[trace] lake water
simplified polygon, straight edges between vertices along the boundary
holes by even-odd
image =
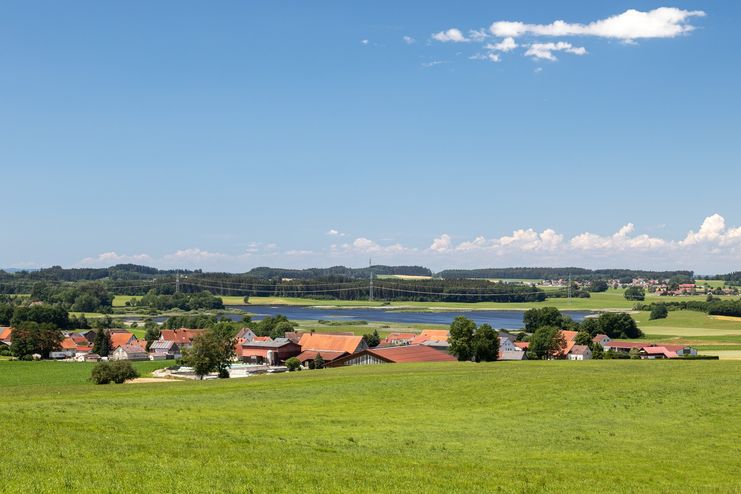
[[[234,309],[239,309],[252,314],[253,320],[259,320],[265,317],[281,314],[292,320],[317,320],[350,321],[360,320],[408,324],[436,324],[449,325],[455,317],[462,315],[468,317],[478,324],[487,323],[498,329],[519,329],[523,327],[523,311],[505,310],[477,310],[473,311],[455,310],[436,312],[411,312],[387,309],[354,308],[342,309],[320,308],[296,306],[240,305],[228,307]],[[579,322],[592,313],[587,311],[567,311],[563,312]],[[242,316],[236,315],[228,315],[234,320],[240,320]]]

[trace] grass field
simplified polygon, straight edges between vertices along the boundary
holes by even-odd
[[[310,493],[361,492],[737,492],[741,489],[739,436],[741,432],[741,362],[610,361],[560,362],[458,363],[365,366],[220,381],[97,386],[82,382],[76,364],[0,362],[0,420],[7,426],[0,429],[2,491],[7,493],[86,492],[306,492]]]

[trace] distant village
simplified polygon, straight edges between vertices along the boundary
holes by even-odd
[[[297,359],[302,368],[310,369],[316,366],[335,367],[397,363],[456,361],[449,351],[449,330],[441,329],[390,333],[371,349],[363,337],[352,333],[334,332],[286,332],[284,337],[257,336],[250,328],[245,327],[235,335],[235,361],[231,366],[230,377],[246,377],[254,374],[284,372],[288,370],[286,363],[289,359]],[[49,358],[55,360],[85,362],[114,361],[177,361],[193,344],[194,339],[206,330],[181,328],[177,329],[162,329],[159,338],[147,346],[147,341],[139,339],[127,329],[108,329],[112,350],[107,358],[93,353],[93,343],[97,333],[93,330],[65,332],[60,351],[50,352]],[[560,330],[565,346],[551,355],[550,359],[579,360],[591,360],[596,344],[604,351],[645,359],[670,359],[697,355],[697,350],[689,346],[616,341],[603,334],[594,335],[592,349],[588,345],[576,344],[577,331]],[[527,361],[529,342],[518,340],[516,334],[501,331],[499,335],[499,361]],[[156,371],[155,376],[195,378],[193,371],[185,366],[174,365],[170,368]],[[12,329],[4,326],[0,331],[0,343],[10,346],[12,340]]]
[[[738,295],[739,291],[737,287],[732,286],[716,287],[700,283],[673,283],[669,280],[665,280],[641,278],[633,278],[631,281],[627,282],[616,279],[607,280],[607,286],[614,289],[636,287],[643,288],[646,292],[660,296],[681,296],[704,295],[710,294],[715,295]],[[564,288],[569,287],[569,280],[560,278],[559,279],[545,280],[541,282],[531,284],[543,287]],[[579,289],[589,290],[592,286],[593,282],[589,280],[573,280],[572,283]]]

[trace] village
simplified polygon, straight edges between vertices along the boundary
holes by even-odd
[[[256,335],[251,328],[244,327],[234,337],[235,357],[229,371],[230,377],[246,377],[258,374],[286,372],[293,369],[289,363],[297,361],[300,366],[297,370],[392,363],[444,362],[457,360],[449,351],[449,330],[441,329],[389,333],[377,346],[370,347],[363,336],[341,332],[294,331],[277,338]],[[173,366],[155,371],[154,376],[193,379],[197,377],[191,368],[177,363],[192,346],[194,340],[206,330],[200,329],[161,329],[160,338],[149,343],[126,329],[108,329],[112,349],[107,357],[93,353],[93,345],[96,335],[96,330],[64,331],[60,349],[49,353],[49,359],[70,362],[129,361],[173,361]],[[595,349],[613,354],[616,358],[671,359],[697,355],[697,350],[690,346],[614,340],[604,334],[594,336],[590,345],[576,343],[578,331],[560,330],[564,345],[547,359],[591,360]],[[502,331],[498,335],[498,361],[527,361],[529,342],[518,340],[518,334]],[[0,344],[11,346],[13,329],[3,326],[0,330]],[[32,358],[41,360],[41,355],[35,354]],[[215,378],[216,374],[208,374],[205,378]]]

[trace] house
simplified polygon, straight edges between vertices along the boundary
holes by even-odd
[[[443,361],[456,361],[454,357],[446,353],[441,352],[429,346],[423,345],[404,345],[389,347],[366,349],[360,351],[334,360],[325,364],[329,367],[338,367],[354,365],[370,365],[388,363],[442,362]]]
[[[592,353],[590,349],[587,345],[573,345],[570,351],[567,355],[568,360],[587,360],[592,359]]]
[[[182,328],[178,329],[163,329],[160,333],[160,340],[177,342],[181,348],[187,348],[192,346],[192,342],[195,337],[203,333],[204,330],[200,329],[193,329]]]
[[[411,344],[424,344],[428,342],[438,342],[447,344],[449,336],[449,330],[423,330],[420,334],[416,335],[410,343]]]
[[[238,345],[245,342],[252,341],[256,337],[255,333],[249,328],[245,327],[240,330],[235,336],[235,339]]]
[[[508,336],[504,336],[500,335],[499,338],[499,352],[521,352],[522,354],[522,349],[515,345],[514,339]]]
[[[611,340],[608,335],[602,334],[596,334],[592,339],[593,343],[598,344],[600,344],[603,348],[607,346],[607,345]]]
[[[134,344],[138,341],[135,335],[125,330],[110,330],[109,333],[113,349],[122,346]]]
[[[506,351],[500,351],[498,356],[498,360],[505,361],[512,361],[527,360],[527,352],[520,349],[513,351],[508,350]]]
[[[109,360],[149,360],[149,356],[144,348],[135,344],[125,344],[127,345],[118,346],[109,356]]]
[[[640,357],[643,359],[664,359],[677,358],[677,354],[674,352],[669,350],[663,346],[647,346],[640,349]]]
[[[95,339],[96,334],[95,330],[89,329],[91,330],[83,330],[76,333],[74,333],[86,339],[89,343],[93,343]]]
[[[75,361],[82,362],[97,362],[100,360],[100,356],[97,354],[90,352],[88,353],[79,353],[75,355]]]
[[[647,345],[646,343],[630,342],[624,342],[612,340],[603,348],[607,351],[612,350],[616,352],[629,353],[631,349],[635,348],[640,349]]]
[[[237,354],[238,358],[245,362],[260,364],[277,365],[283,362],[289,358],[297,356],[301,353],[301,346],[286,338],[276,338],[275,340],[265,341],[251,341],[243,343],[240,350]]]
[[[527,351],[529,347],[529,342],[523,341],[518,341],[514,342],[514,345],[522,351]]]
[[[393,333],[390,333],[387,337],[383,339],[381,343],[385,345],[395,346],[402,345],[407,345],[411,344],[414,339],[417,335],[416,333],[402,332],[397,332]]]
[[[301,335],[301,333],[292,331],[290,332],[285,332],[284,337],[297,344],[299,343]]]
[[[149,358],[152,360],[162,360],[177,359],[181,357],[182,355],[180,344],[174,341],[162,340],[154,340],[149,347]]]

